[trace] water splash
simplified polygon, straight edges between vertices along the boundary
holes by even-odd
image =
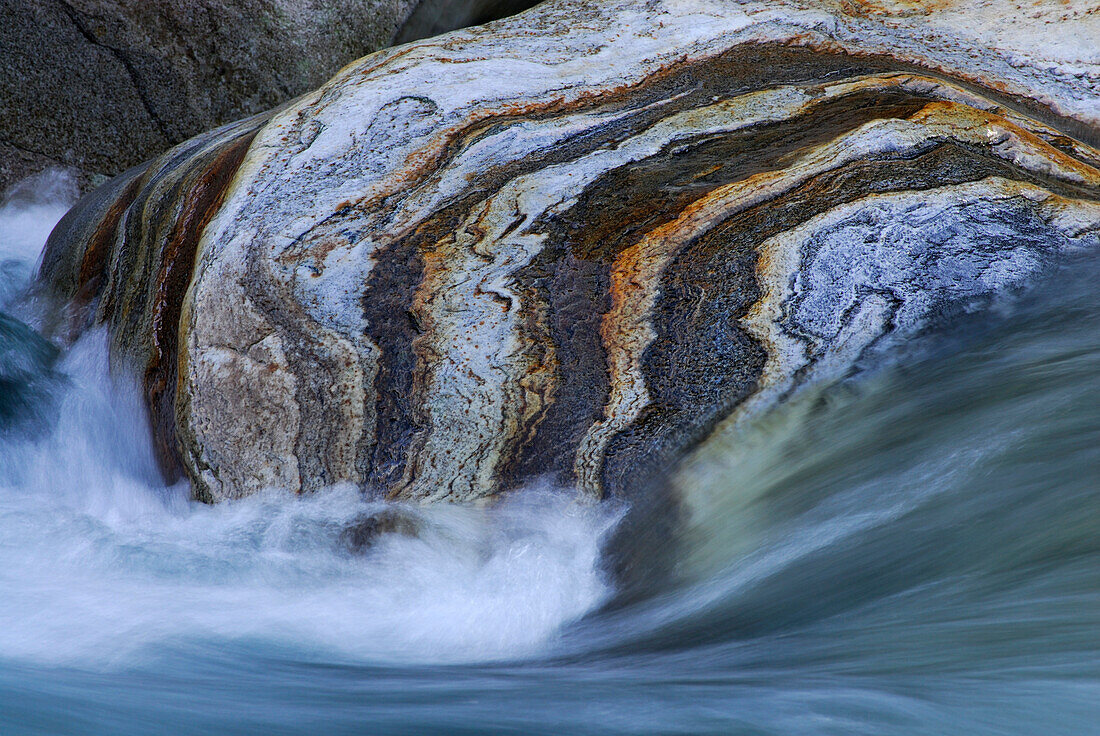
[[[417,518],[418,536],[385,535],[363,555],[349,553],[342,534],[349,525],[381,508],[345,486],[300,499],[275,492],[210,508],[159,482],[137,387],[109,376],[103,333],[88,334],[56,362],[40,368],[39,406],[53,402],[46,432],[0,434],[0,731],[7,734],[150,733],[171,722],[174,733],[516,733],[915,734],[1084,734],[1100,720],[1100,474],[1100,306],[1095,289],[1100,263],[1092,257],[1054,274],[1051,287],[1012,304],[999,320],[969,323],[872,378],[805,396],[720,443],[678,478],[686,502],[683,528],[667,540],[672,583],[627,606],[600,610],[610,591],[600,566],[600,545],[617,521],[615,509],[579,506],[553,489],[523,494],[492,509],[399,509]],[[35,247],[0,245],[21,274],[31,273]]]
[[[75,179],[64,170],[50,169],[20,182],[6,192],[0,202],[0,310],[5,310],[15,298],[19,296],[29,281],[49,233],[64,214],[76,201],[78,189]]]
[[[599,564],[599,543],[616,518],[608,510],[576,504],[571,493],[529,490],[491,509],[448,507],[400,510],[418,518],[418,535],[384,534],[364,555],[351,554],[341,534],[358,519],[387,507],[366,501],[354,487],[337,487],[303,498],[277,491],[211,508],[187,501],[186,486],[164,487],[159,480],[137,389],[108,376],[104,333],[86,335],[69,351],[58,370],[68,378],[56,428],[47,439],[0,447],[0,546],[6,563],[0,571],[0,653],[8,657],[95,667],[131,665],[158,647],[251,640],[356,661],[480,661],[529,655],[551,639],[560,627],[596,607],[608,591]]]
[[[293,497],[275,490],[240,502],[208,507],[188,501],[186,486],[166,487],[159,477],[139,388],[128,378],[110,374],[105,331],[92,331],[81,338],[55,365],[45,360],[37,370],[39,406],[53,405],[51,427],[44,435],[25,432],[0,438],[0,598],[0,659],[102,668],[129,667],[167,648],[257,642],[331,660],[407,662],[481,661],[526,656],[551,642],[560,628],[596,607],[609,592],[599,561],[599,544],[616,519],[615,511],[576,504],[572,492],[532,488],[492,508],[399,509],[419,519],[417,535],[384,534],[365,554],[351,554],[341,535],[354,521],[386,507],[366,501],[354,487],[336,487],[309,497]],[[72,193],[65,177],[50,175],[24,186],[0,210],[3,263],[20,287],[25,286],[50,228],[64,212]],[[9,351],[26,356],[43,342],[27,327]]]

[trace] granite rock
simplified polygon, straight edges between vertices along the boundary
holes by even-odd
[[[0,193],[21,178],[53,165],[73,169],[86,189],[207,129],[269,109],[318,86],[346,63],[395,42],[419,37],[416,32],[445,32],[467,22],[484,22],[531,5],[534,0],[503,4],[498,0],[464,1],[465,14],[449,12],[445,0],[21,0],[0,0],[0,189]]]

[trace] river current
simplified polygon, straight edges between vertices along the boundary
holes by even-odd
[[[105,335],[93,332],[61,350],[37,333],[48,310],[29,287],[45,237],[75,197],[71,181],[54,173],[24,184],[0,205],[0,734],[875,734],[1100,734],[1100,389],[1100,257],[1084,255],[1050,272],[1037,287],[895,351],[895,359],[772,411],[706,454],[684,482],[684,523],[636,563],[663,561],[641,593],[619,597],[603,550],[631,516],[623,506],[578,504],[570,490],[534,486],[490,508],[400,509],[418,520],[418,535],[386,534],[364,554],[349,553],[343,534],[349,523],[381,508],[344,486],[299,499],[277,491],[213,507],[188,501],[186,486],[164,486],[156,467],[137,387],[109,370]]]

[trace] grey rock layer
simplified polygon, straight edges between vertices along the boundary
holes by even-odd
[[[74,168],[85,183],[118,173],[212,127],[271,108],[320,85],[346,63],[392,43],[397,35],[417,36],[404,25],[413,13],[418,27],[441,33],[468,22],[493,20],[499,13],[519,11],[534,2],[512,2],[506,8],[495,0],[464,2],[469,12],[454,14],[442,0],[41,0],[0,0],[0,193],[16,181],[49,165]]]

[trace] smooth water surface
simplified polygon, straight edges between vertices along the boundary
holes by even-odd
[[[71,185],[57,176],[41,178],[0,210],[0,734],[682,733],[754,734],[1100,734],[1100,296],[1100,260],[1089,256],[1049,275],[1047,284],[994,315],[981,315],[917,346],[902,363],[798,399],[715,447],[684,479],[684,524],[657,552],[671,568],[629,605],[618,605],[600,554],[625,510],[576,503],[567,489],[534,488],[490,509],[402,509],[419,527],[418,535],[389,534],[361,555],[349,552],[343,533],[350,523],[379,509],[348,487],[298,499],[279,492],[213,508],[189,502],[185,487],[165,487],[159,479],[136,386],[109,374],[104,334],[93,333],[61,351],[36,335],[45,306],[24,291],[47,231],[72,200]]]

